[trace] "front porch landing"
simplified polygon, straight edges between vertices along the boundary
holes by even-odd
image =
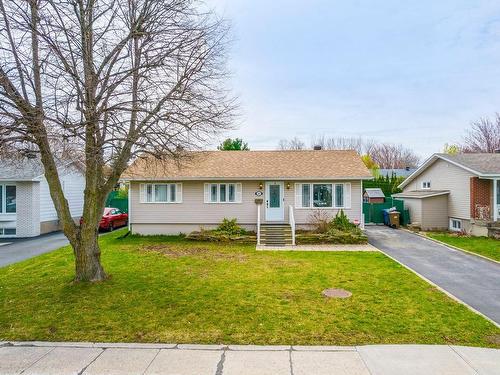
[[[353,245],[333,244],[320,244],[316,245],[300,245],[270,246],[258,245],[255,250],[287,251],[323,251],[327,252],[344,251],[366,251],[370,252],[379,251],[375,246],[368,244]]]

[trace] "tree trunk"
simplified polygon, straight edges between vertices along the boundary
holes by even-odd
[[[98,242],[98,233],[92,233],[91,228],[86,228],[85,232],[81,232],[81,235],[76,243],[72,244],[75,256],[75,281],[80,282],[93,282],[106,280],[107,276],[101,264],[100,257],[101,254]]]

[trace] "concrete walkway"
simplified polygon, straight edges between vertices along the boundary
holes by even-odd
[[[367,226],[366,231],[370,242],[380,250],[421,275],[444,290],[498,324],[500,324],[500,264],[442,245],[430,240],[403,230],[396,230],[383,226]]]
[[[437,375],[441,374],[460,375],[500,375],[500,350],[492,349],[453,346],[411,345],[378,345],[351,347],[266,346],[145,344],[15,342],[13,343],[0,343],[0,374],[47,375],[79,374],[86,375],[156,374],[169,375],[377,375]]]

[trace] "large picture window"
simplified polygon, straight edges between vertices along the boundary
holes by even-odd
[[[164,184],[157,183],[153,184],[141,184],[141,199],[142,203],[181,203],[182,199],[181,193],[181,189],[182,185],[179,183],[168,183]]]
[[[350,208],[350,191],[351,183],[298,183],[296,186],[296,208]]]
[[[241,183],[206,183],[205,186],[205,203],[241,203]]]
[[[324,207],[328,208],[332,207],[332,184],[313,184],[313,207],[321,208]]]
[[[0,213],[16,213],[17,211],[16,203],[17,199],[16,194],[17,194],[15,185],[0,185]]]

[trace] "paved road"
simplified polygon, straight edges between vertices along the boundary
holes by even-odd
[[[5,343],[0,349],[0,374],[49,375],[73,374],[92,375],[108,374],[119,375],[123,374],[192,375],[383,375],[419,375],[442,374],[465,375],[491,375],[500,373],[500,350],[452,346],[398,345],[378,345],[354,347],[319,347],[279,346],[269,347],[249,346],[141,344],[43,343]]]
[[[500,325],[500,264],[489,261],[439,244],[403,230],[396,230],[383,226],[366,226],[367,233],[370,243],[408,267],[412,269],[491,319]]]
[[[0,267],[15,263],[27,259],[34,257],[38,255],[52,251],[68,244],[68,241],[62,232],[56,232],[29,239],[2,239],[0,242]]]

